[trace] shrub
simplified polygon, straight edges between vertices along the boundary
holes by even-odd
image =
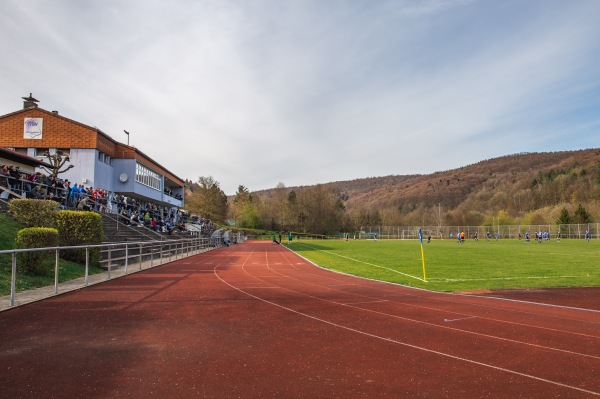
[[[51,200],[23,199],[14,199],[9,202],[9,211],[15,218],[19,222],[29,227],[54,227],[54,218],[60,205],[56,202]]]
[[[65,210],[57,213],[55,219],[55,223],[60,235],[60,246],[74,246],[96,244],[102,244],[103,240],[103,230],[102,219],[99,214],[92,212],[69,211]],[[79,263],[85,263],[85,249],[69,249],[61,251],[61,257]],[[90,249],[90,265],[98,265],[100,260],[100,248]]]
[[[58,230],[52,228],[34,227],[19,230],[15,239],[15,249],[57,247],[59,242]],[[20,272],[35,275],[45,275],[47,271],[44,266],[45,260],[52,257],[54,251],[36,251],[34,252],[24,252],[18,254],[18,260],[17,264]]]

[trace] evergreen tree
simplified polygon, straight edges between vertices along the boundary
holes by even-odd
[[[561,225],[565,225],[573,223],[573,220],[569,212],[565,207],[561,211],[559,216],[556,222],[556,224]]]
[[[574,212],[574,222],[577,223],[584,224],[591,223],[592,221],[591,216],[587,211],[582,205],[581,203],[580,203],[577,208]]]

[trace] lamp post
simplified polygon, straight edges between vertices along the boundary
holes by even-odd
[[[124,131],[124,132],[127,136],[127,144],[129,147],[129,132],[125,130]]]

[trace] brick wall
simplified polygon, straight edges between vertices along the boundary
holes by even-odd
[[[97,149],[116,159],[135,159],[140,163],[167,177],[171,180],[183,186],[183,181],[172,174],[143,154],[133,148],[117,142],[100,133],[94,128],[39,108],[30,108],[0,117],[0,146],[19,148],[72,148]],[[24,122],[25,118],[43,118],[43,130],[42,139],[24,139]]]
[[[36,108],[30,108],[21,112],[11,114],[0,119],[0,146],[10,147],[55,148],[96,148],[96,138],[97,134],[92,128],[75,122],[66,118],[61,117],[50,112]],[[42,139],[24,139],[24,122],[25,118],[43,118],[43,126]]]

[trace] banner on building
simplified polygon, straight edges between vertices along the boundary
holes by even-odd
[[[43,127],[43,118],[24,118],[24,139],[42,139]]]

